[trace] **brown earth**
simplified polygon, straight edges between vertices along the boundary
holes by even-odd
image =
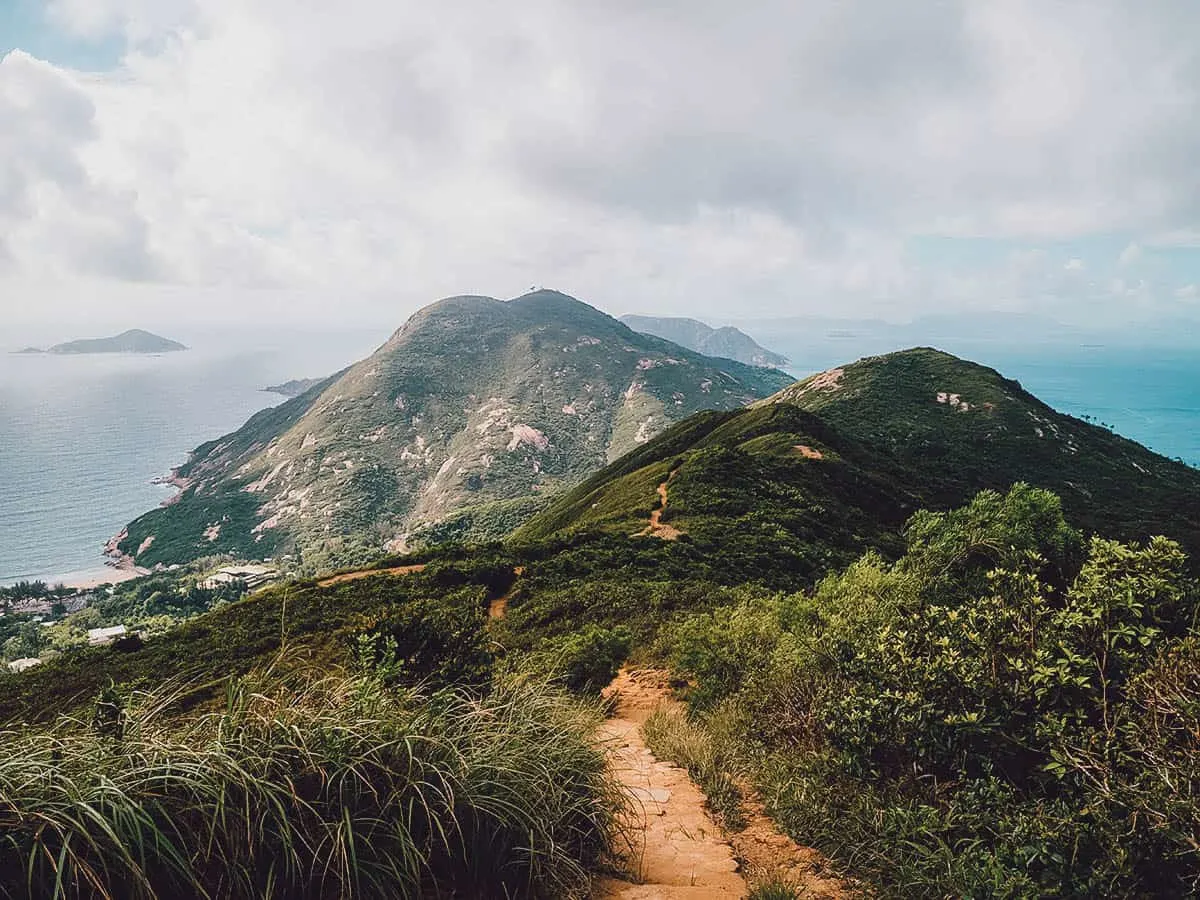
[[[603,879],[593,895],[601,900],[672,900],[676,898],[745,898],[751,885],[776,880],[791,885],[801,897],[817,900],[846,900],[860,895],[829,872],[827,864],[817,851],[799,846],[775,827],[757,797],[747,789],[743,810],[748,825],[739,832],[724,834],[707,813],[704,796],[681,767],[658,761],[643,742],[639,728],[654,709],[665,703],[672,704],[666,673],[653,670],[623,670],[605,692],[616,700],[616,715],[605,725],[604,736],[615,747],[613,771],[629,793],[633,812],[624,837],[626,877]]]
[[[804,458],[819,460],[823,459],[823,453],[820,451],[807,445],[799,444],[794,447]]]
[[[329,587],[344,583],[351,582],[378,576],[401,576],[416,573],[426,569],[424,564],[411,565],[377,570],[364,570],[340,574],[318,582],[318,587]]]
[[[502,596],[491,601],[489,605],[489,618],[495,620],[503,619],[506,614],[508,603],[517,590],[517,586],[515,582],[514,585]],[[514,576],[518,579],[525,574],[525,566],[518,566],[513,569]]]
[[[678,470],[671,472],[666,481],[657,486],[657,492],[659,499],[659,505],[651,512],[648,527],[641,532],[639,536],[653,536],[665,540],[676,540],[683,532],[679,529],[669,524],[663,524],[661,520],[668,503],[668,485],[675,476]]]

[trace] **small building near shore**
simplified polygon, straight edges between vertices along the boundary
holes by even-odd
[[[238,582],[244,583],[247,589],[252,590],[277,580],[279,576],[279,571],[269,566],[245,565],[224,567],[218,570],[201,583],[201,587],[208,589],[216,589],[222,586]]]
[[[90,629],[87,633],[89,646],[100,646],[109,644],[118,638],[123,636],[127,633],[127,629],[124,624],[105,628]]]

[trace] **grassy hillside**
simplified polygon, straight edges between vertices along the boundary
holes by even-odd
[[[817,414],[840,432],[878,450],[919,474],[926,502],[935,505],[957,504],[982,487],[1003,488],[1020,479],[1059,493],[1069,517],[1087,529],[1135,540],[1164,532],[1180,540],[1193,554],[1200,550],[1200,470],[1172,461],[1104,428],[1058,412],[994,370],[933,349],[921,348],[867,359],[797,382],[766,402],[792,404]]]
[[[614,808],[588,745],[587,715],[565,698],[529,688],[548,679],[569,692],[594,693],[627,657],[670,667],[692,709],[690,718],[656,717],[652,738],[722,797],[754,783],[779,825],[890,897],[1194,896],[1200,883],[1200,743],[1200,585],[1193,576],[1197,474],[1094,426],[1057,414],[993,371],[927,349],[871,359],[813,378],[750,408],[699,413],[661,432],[550,503],[504,544],[435,546],[344,577],[286,583],[216,609],[164,635],[69,653],[21,675],[0,676],[0,793],[19,798],[8,870],[52,881],[46,862],[24,870],[27,859],[126,860],[99,822],[115,822],[121,848],[179,848],[198,884],[231,867],[248,879],[277,877],[266,859],[292,859],[276,890],[288,897],[289,878],[311,864],[304,841],[364,840],[380,847],[359,864],[339,855],[346,878],[393,872],[413,897],[432,888],[486,897],[488,883],[515,896],[569,896],[603,858],[603,828]],[[302,811],[271,812],[268,830],[301,836],[296,856],[237,818],[237,842],[219,825],[226,796],[274,802],[294,783],[308,789]],[[380,834],[402,811],[378,797],[412,797],[430,778],[453,787],[454,804],[410,807],[465,815],[468,827],[435,841],[420,817]],[[162,776],[162,761],[193,765],[192,805],[135,788]],[[198,822],[164,843],[127,839],[127,822]],[[282,423],[328,402],[329,388],[276,413]],[[114,784],[122,787],[116,804],[81,807]],[[489,515],[511,522],[515,500],[494,500]],[[396,755],[401,745],[442,748],[431,757]],[[358,784],[364,771],[370,786],[344,796],[329,785]],[[36,830],[49,808],[62,830]],[[313,685],[313,670],[333,678],[332,689]],[[61,783],[45,774],[66,757]],[[544,765],[538,741],[556,742]],[[646,534],[653,513],[666,529]],[[345,826],[329,815],[348,808]]]
[[[792,381],[781,372],[703,356],[629,328],[585,304],[552,291],[538,291],[507,303],[484,297],[452,297],[419,311],[373,356],[276,409],[259,414],[238,431],[198,448],[178,473],[188,487],[177,503],[132,522],[119,548],[142,564],[179,562],[215,552],[237,552],[251,558],[295,551],[308,571],[363,561],[389,544],[402,548],[446,536],[498,537],[538,507],[538,502],[654,437],[672,423],[704,409],[734,409],[773,393]]]
[[[987,488],[1004,490],[1019,480],[1060,494],[1069,516],[1086,530],[1136,541],[1164,532],[1195,553],[1200,552],[1200,471],[1160,456],[1105,429],[1057,412],[994,371],[934,350],[918,349],[865,360],[799,382],[751,409],[693,417],[576,487],[516,533],[522,541],[594,531],[628,534],[644,525],[657,500],[652,486],[673,472],[664,520],[707,545],[745,540],[769,547],[773,558],[800,543],[853,551],[887,539],[916,507],[948,508]]]

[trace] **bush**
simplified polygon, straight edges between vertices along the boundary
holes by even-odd
[[[673,630],[671,656],[678,675],[696,682],[691,697],[699,710],[730,702],[743,712],[743,755],[754,760],[776,814],[796,837],[855,865],[859,871],[902,896],[1176,896],[1200,885],[1200,779],[1195,764],[1200,746],[1200,634],[1192,633],[1200,597],[1178,545],[1159,537],[1133,546],[1095,538],[1084,548],[1051,495],[1019,485],[1005,496],[986,492],[961,511],[916,515],[906,531],[909,552],[893,564],[870,554],[841,574],[828,577],[811,597],[746,598],[734,608],[694,617]]]
[[[630,651],[632,640],[630,632],[623,627],[611,628],[589,625],[579,631],[547,642],[541,650],[522,659],[521,666],[528,671],[560,683],[568,690],[576,694],[597,693],[611,682]]]
[[[360,663],[387,683],[436,688],[456,686],[478,689],[486,687],[492,679],[494,658],[486,631],[486,619],[483,607],[485,596],[481,590],[468,588],[459,590],[437,599],[420,598],[398,605],[381,615],[359,640],[358,652]]]
[[[484,701],[449,692],[433,698],[385,691],[374,679],[325,679],[284,685],[244,681],[231,688],[224,710],[179,723],[163,723],[156,713],[173,701],[168,690],[142,697],[102,721],[122,723],[95,731],[75,721],[33,733],[0,733],[0,796],[4,797],[4,841],[0,846],[0,895],[34,897],[223,898],[428,897],[568,897],[583,894],[590,868],[606,853],[617,799],[603,753],[592,744],[599,713],[539,686],[500,687]],[[107,695],[101,708],[118,709],[118,701]]]

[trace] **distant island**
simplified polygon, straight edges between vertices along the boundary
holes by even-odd
[[[26,354],[41,353],[64,355],[79,355],[112,353],[157,354],[184,351],[188,349],[185,345],[162,337],[143,330],[133,329],[116,336],[107,338],[78,340],[55,345],[44,351],[33,348],[27,348],[21,352]]]
[[[270,386],[263,388],[264,392],[276,394],[290,399],[306,393],[312,388],[326,380],[319,378],[307,378],[303,379],[294,379],[279,385]]]
[[[785,356],[766,349],[740,330],[730,326],[714,328],[696,319],[677,317],[656,317],[636,315],[620,316],[620,321],[636,331],[660,337],[705,355],[730,359],[749,365],[764,367],[785,367],[791,363]]]

